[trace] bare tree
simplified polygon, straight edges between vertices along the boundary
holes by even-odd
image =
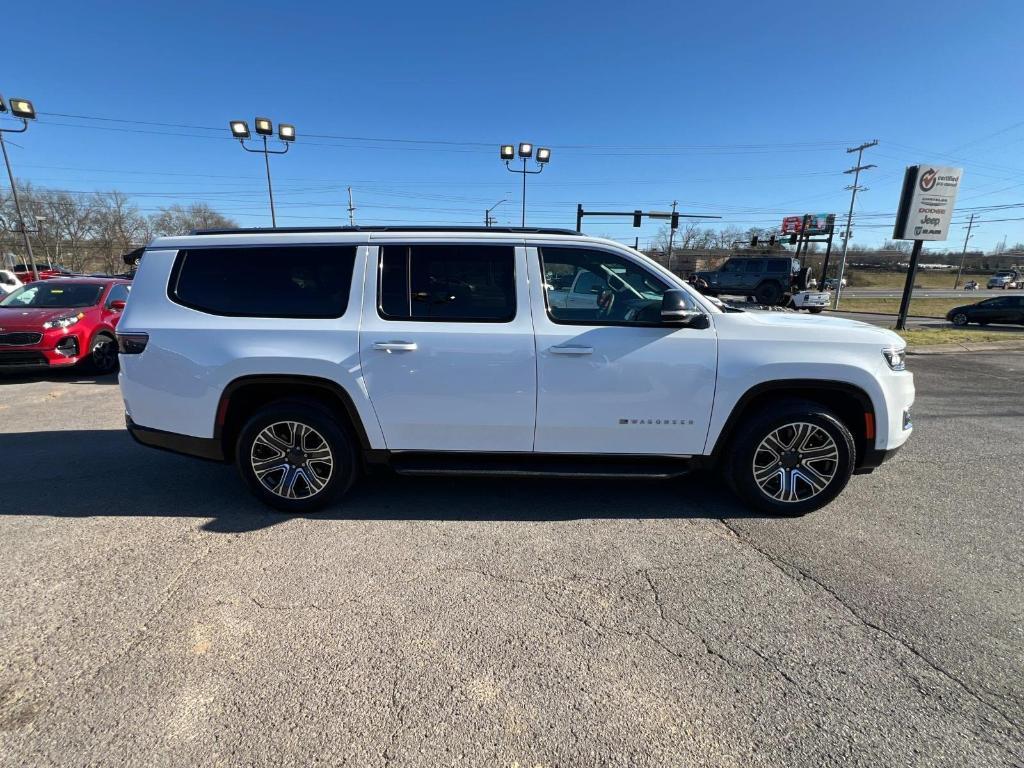
[[[233,228],[238,226],[237,222],[217,212],[205,203],[194,203],[186,207],[175,205],[162,209],[159,213],[152,216],[150,220],[151,229],[154,235],[183,235],[197,229],[210,229]]]

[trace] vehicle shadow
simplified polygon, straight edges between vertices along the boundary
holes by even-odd
[[[67,383],[76,384],[95,384],[116,385],[118,381],[117,372],[101,375],[96,375],[84,370],[68,369],[48,369],[44,368],[32,370],[0,370],[0,386],[12,384],[22,384],[36,382]]]
[[[287,522],[290,518],[267,509],[249,494],[233,467],[174,455],[137,445],[124,430],[96,430],[0,434],[0,456],[4,456],[7,477],[0,515],[69,517],[110,516],[155,516],[207,518],[202,530],[233,533],[252,531]],[[751,513],[737,503],[717,476],[702,473],[677,480],[591,480],[403,477],[384,472],[365,477],[340,502],[308,519],[329,520],[518,521],[549,522],[582,519],[663,519],[751,517]]]

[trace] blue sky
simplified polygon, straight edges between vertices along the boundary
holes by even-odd
[[[960,248],[967,211],[983,208],[974,246],[1024,241],[1024,220],[1024,207],[987,208],[1024,202],[1024,70],[1019,32],[1024,28],[1024,3],[967,3],[944,0],[846,4],[774,2],[656,3],[587,2],[285,3],[13,3],[5,9],[6,49],[0,93],[33,99],[41,118],[10,147],[16,174],[37,184],[77,190],[121,188],[145,211],[175,202],[206,201],[246,225],[269,225],[261,157],[244,153],[228,135],[228,120],[263,115],[295,124],[300,139],[287,156],[272,161],[281,225],[345,224],[346,186],[353,186],[359,223],[482,223],[484,208],[509,197],[495,212],[500,223],[519,223],[519,177],[506,172],[497,155],[498,143],[528,140],[553,149],[551,166],[528,182],[528,224],[573,225],[576,202],[591,208],[667,208],[674,198],[685,213],[719,214],[727,224],[773,228],[783,215],[848,209],[847,146],[878,138],[864,159],[879,166],[863,175],[854,243],[875,244],[890,235],[903,167],[916,161],[965,166],[965,175],[949,247]],[[587,231],[644,243],[658,225],[592,221]]]

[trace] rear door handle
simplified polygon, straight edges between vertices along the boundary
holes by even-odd
[[[593,353],[593,347],[585,346],[553,346],[549,348],[549,353],[561,355],[588,355]]]
[[[374,342],[373,347],[376,350],[389,352],[409,352],[417,350],[417,344],[414,342],[393,340],[395,341],[384,341]]]

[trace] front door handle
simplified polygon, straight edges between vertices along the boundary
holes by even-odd
[[[588,355],[593,353],[593,347],[585,346],[575,346],[566,345],[562,346],[553,346],[549,348],[549,353],[561,355]]]
[[[396,341],[380,341],[373,344],[375,350],[390,352],[409,352],[417,350],[417,344],[414,342],[394,340]]]

